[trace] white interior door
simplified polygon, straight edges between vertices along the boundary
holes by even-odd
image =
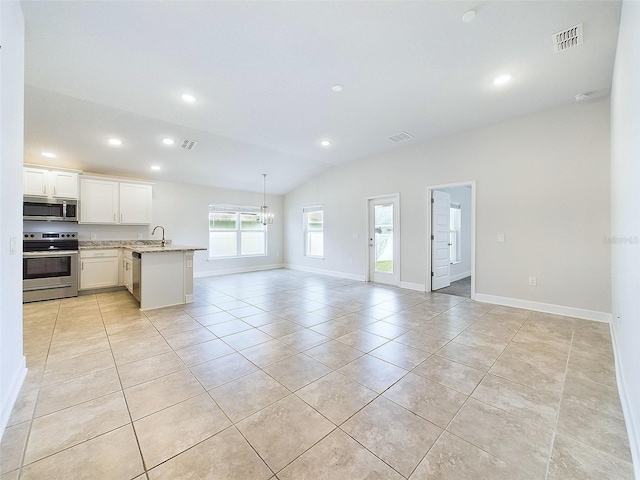
[[[384,197],[386,198],[369,199],[369,280],[374,282],[395,285],[399,285],[399,247],[398,216],[398,197]]]
[[[450,285],[450,194],[442,191],[432,190],[432,238],[431,242],[432,256],[431,260],[432,264],[431,289],[435,290],[446,287]]]

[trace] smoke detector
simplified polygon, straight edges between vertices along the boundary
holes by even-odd
[[[387,137],[388,140],[394,143],[397,143],[405,141],[414,138],[414,137],[406,132],[402,132],[398,134],[397,134]]]
[[[581,22],[580,24],[556,33],[552,35],[553,46],[556,53],[563,51],[583,43],[583,25]]]
[[[179,147],[186,150],[193,150],[197,143],[195,140],[185,139],[180,140],[180,144]]]

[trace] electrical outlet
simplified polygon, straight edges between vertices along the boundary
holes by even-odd
[[[498,243],[504,243],[505,241],[505,236],[502,232],[501,234],[498,234]]]
[[[10,255],[12,255],[16,253],[17,244],[17,240],[16,237],[10,237]]]
[[[141,233],[138,233],[137,235],[137,239],[140,240],[142,240],[143,236]]]
[[[529,285],[532,286],[537,286],[537,277],[529,277]]]
[[[91,234],[90,235],[90,240],[96,240],[97,238],[97,234],[93,233]]]

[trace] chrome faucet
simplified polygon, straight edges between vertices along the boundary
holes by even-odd
[[[153,236],[155,233],[156,229],[161,228],[162,230],[162,240],[161,244],[163,248],[165,245],[165,231],[164,227],[157,225],[159,226],[154,227],[152,234]]]

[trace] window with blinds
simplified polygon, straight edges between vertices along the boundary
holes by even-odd
[[[304,248],[304,255],[308,257],[315,257],[322,258],[324,254],[323,241],[323,205],[317,205],[315,206],[303,207],[303,217],[304,239],[305,243]]]
[[[259,221],[260,207],[254,206],[248,206],[209,204],[209,259],[231,258],[251,256],[263,256],[267,254],[267,245],[266,226]]]

